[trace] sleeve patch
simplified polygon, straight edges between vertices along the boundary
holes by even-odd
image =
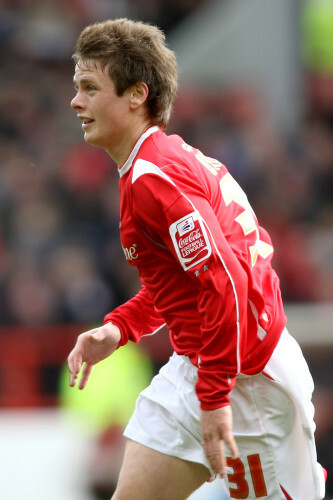
[[[191,213],[173,223],[169,228],[170,235],[179,260],[182,266],[185,271],[192,268],[199,263],[207,259],[211,255],[212,251],[210,242],[200,214],[196,211]]]

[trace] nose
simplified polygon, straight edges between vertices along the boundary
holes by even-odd
[[[75,110],[81,109],[83,108],[82,99],[81,101],[80,97],[78,92],[73,99],[72,99],[70,103],[71,107]]]

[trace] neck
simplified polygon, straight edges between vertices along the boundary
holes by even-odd
[[[149,121],[144,123],[140,123],[137,127],[132,127],[129,133],[123,135],[123,138],[115,146],[111,151],[108,147],[105,149],[118,166],[122,166],[125,162],[130,154],[136,143],[144,132],[152,125]]]

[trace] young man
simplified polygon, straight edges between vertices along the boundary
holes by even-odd
[[[271,266],[273,247],[267,232],[260,227],[246,196],[224,165],[184,142],[179,136],[166,136],[165,131],[177,89],[177,68],[174,54],[166,47],[164,36],[158,28],[124,18],[88,26],[78,38],[74,59],[76,63],[74,81],[77,92],[71,104],[82,124],[85,140],[95,146],[104,148],[119,166],[120,184],[120,237],[127,261],[138,268],[142,288],[136,296],[106,316],[103,326],[81,334],[68,358],[71,386],[75,386],[82,367],[81,390],[85,387],[93,366],[130,340],[138,342],[142,336],[153,333],[166,324],[175,353],[138,399],[135,411],[125,431],[128,440],[117,489],[113,498],[119,500],[185,499],[203,483],[218,474],[226,478],[231,498],[314,500],[324,497],[323,471],[317,463],[314,438],[313,407],[311,401],[313,385],[306,363],[296,342],[287,332],[278,279]]]

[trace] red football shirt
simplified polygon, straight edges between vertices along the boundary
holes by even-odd
[[[137,267],[143,287],[136,296],[106,316],[105,322],[111,321],[120,328],[122,336],[121,346],[129,340],[138,342],[142,336],[154,332],[166,323],[174,350],[179,354],[188,356],[194,365],[198,366],[198,378],[196,390],[202,409],[209,410],[229,404],[229,395],[238,373],[253,374],[262,371],[279,339],[286,322],[277,275],[271,267],[273,248],[269,235],[259,224],[245,194],[224,165],[185,143],[178,135],[168,136],[156,127],[152,127],[141,136],[124,165],[120,169],[120,234],[125,256],[129,264]]]

